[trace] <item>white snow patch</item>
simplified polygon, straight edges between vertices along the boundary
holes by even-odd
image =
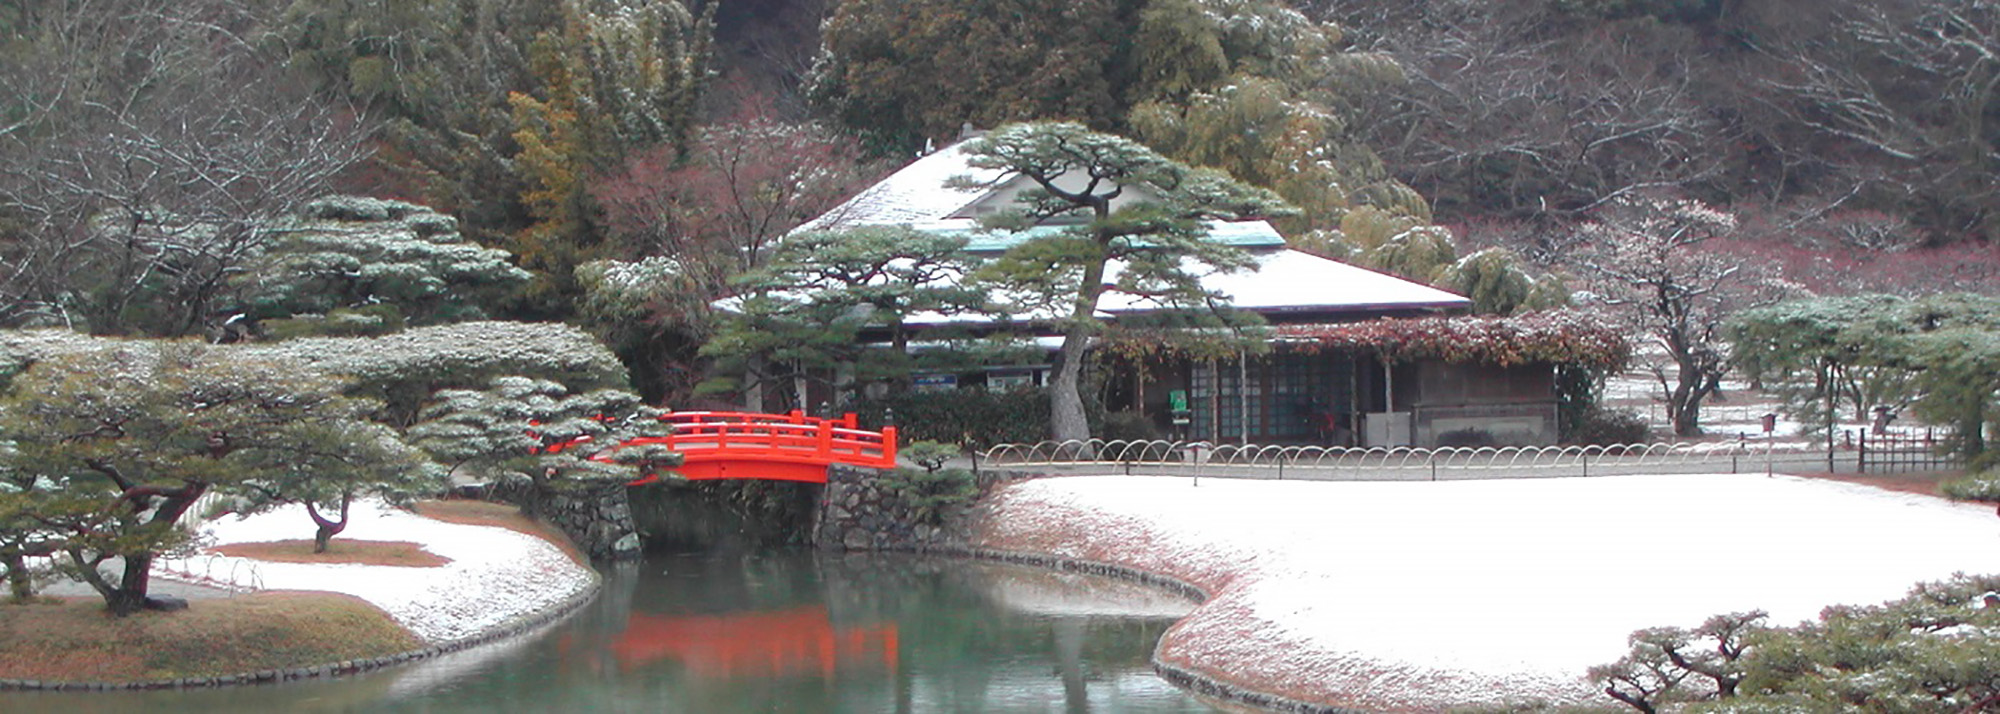
[[[1537,698],[1561,702],[1603,701],[1580,677],[1587,667],[1619,658],[1632,631],[1656,625],[1696,626],[1709,615],[1762,608],[1776,625],[1809,620],[1830,603],[1878,603],[1901,596],[1914,584],[1960,572],[2000,572],[2000,523],[1987,508],[1835,482],[1757,475],[1680,475],[1422,483],[1235,481],[1133,476],[1050,478],[1013,485],[996,497],[983,545],[1122,564],[1195,582],[1215,596],[1163,638],[1161,657],[1245,685],[1358,706],[1420,710]]]
[[[445,523],[389,507],[375,500],[354,503],[348,527],[338,539],[414,542],[451,562],[441,567],[404,567],[349,564],[310,564],[255,561],[265,589],[329,591],[352,595],[374,604],[430,644],[441,644],[473,637],[559,605],[593,586],[596,575],[544,540],[502,528]],[[302,506],[289,506],[245,518],[224,517],[205,526],[217,545],[311,538],[314,526]]]

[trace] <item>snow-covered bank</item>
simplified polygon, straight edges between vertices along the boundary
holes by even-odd
[[[1214,597],[1162,638],[1161,661],[1248,689],[1309,701],[1391,710],[1438,710],[1447,706],[1537,699],[1557,702],[1602,701],[1580,678],[1587,666],[1617,659],[1631,630],[1658,625],[1694,626],[1711,614],[1762,608],[1780,625],[1810,619],[1828,604],[1880,602],[1900,596],[1913,584],[1958,572],[2000,572],[2000,522],[1988,508],[1834,482],[1756,475],[1695,475],[1428,483],[1313,483],[1143,477],[1056,477],[1015,484],[995,495],[978,546],[1122,565],[1187,580]]]
[[[488,634],[571,602],[595,585],[597,575],[544,540],[502,528],[445,523],[369,501],[354,504],[349,525],[338,539],[418,542],[428,551],[452,561],[440,567],[403,567],[350,564],[304,564],[255,561],[264,589],[329,591],[349,594],[371,602],[432,645],[448,644]],[[314,526],[302,507],[286,507],[246,518],[223,517],[204,528],[218,544],[310,539]]]

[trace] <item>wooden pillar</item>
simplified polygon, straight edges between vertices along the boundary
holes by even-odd
[[[1214,360],[1209,360],[1204,363],[1204,367],[1209,373],[1209,382],[1211,386],[1209,398],[1209,406],[1211,431],[1209,437],[1211,441],[1219,442],[1221,433],[1220,391],[1221,393],[1220,370]]]
[[[1239,436],[1239,443],[1244,444],[1250,443],[1249,436],[1250,431],[1247,359],[1247,352],[1239,349],[1238,382]]]
[[[1350,352],[1348,355],[1349,367],[1348,371],[1349,383],[1348,406],[1350,419],[1348,424],[1349,438],[1349,445],[1359,445],[1363,426],[1362,420],[1364,411],[1361,377],[1361,361],[1359,352]]]

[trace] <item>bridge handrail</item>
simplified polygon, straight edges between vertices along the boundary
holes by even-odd
[[[601,460],[612,459],[610,452],[630,446],[659,444],[692,460],[740,459],[765,459],[788,462],[842,463],[875,468],[897,467],[897,432],[894,426],[877,431],[859,429],[857,415],[850,412],[838,418],[807,417],[798,409],[786,414],[702,411],[671,412],[659,418],[674,427],[667,435],[631,438],[591,458]],[[571,441],[546,447],[543,453],[557,453],[569,446],[591,440],[588,435]]]
[[[845,413],[840,417],[830,418],[806,416],[802,410],[793,410],[784,414],[777,414],[749,412],[696,410],[670,412],[660,417],[662,421],[674,424],[725,423],[762,423],[815,425],[821,423],[831,423],[838,427],[858,430],[858,415],[852,412]]]
[[[675,412],[662,418],[676,425],[673,434],[648,440],[642,443],[661,443],[671,449],[696,458],[714,456],[767,456],[802,457],[867,466],[894,468],[897,457],[896,427],[886,427],[880,431],[863,430],[856,427],[856,416],[851,413],[835,419],[808,417],[797,411],[785,415],[777,415],[735,412]]]

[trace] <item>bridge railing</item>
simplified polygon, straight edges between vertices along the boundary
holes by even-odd
[[[838,418],[808,417],[795,411],[786,415],[726,412],[676,412],[662,418],[676,427],[670,436],[636,440],[626,443],[658,443],[692,458],[735,457],[837,462],[880,468],[894,468],[897,456],[896,427],[886,427],[880,432],[858,429],[856,415],[850,413]]]
[[[837,428],[858,429],[858,415],[850,412],[836,418],[809,417],[801,410],[793,410],[784,414],[720,411],[683,411],[671,412],[661,417],[662,421],[677,425],[719,422],[724,423],[766,423],[815,425],[828,422]]]

